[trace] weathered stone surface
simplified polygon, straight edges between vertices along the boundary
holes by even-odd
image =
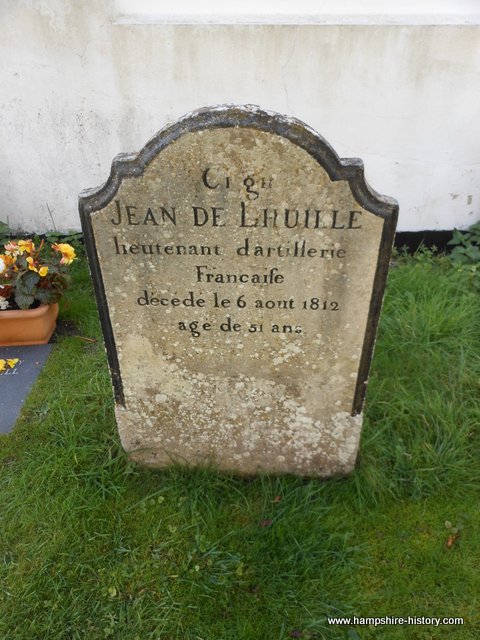
[[[159,468],[174,462],[215,466],[243,473],[262,471],[327,476],[351,471],[355,461],[362,423],[361,408],[393,236],[397,208],[394,201],[375,195],[365,184],[360,161],[340,161],[325,141],[300,123],[250,107],[199,111],[160,133],[136,156],[123,156],[115,160],[109,181],[100,190],[82,193],[80,206],[116,394],[116,415],[122,443],[133,459]]]

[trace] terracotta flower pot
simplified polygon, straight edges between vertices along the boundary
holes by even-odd
[[[56,321],[58,314],[58,303],[48,305],[42,305],[34,309],[20,310],[0,310],[0,346],[19,346],[41,344],[47,344],[56,326]]]

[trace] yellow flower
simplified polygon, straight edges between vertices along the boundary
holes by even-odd
[[[6,370],[6,360],[4,359],[0,359],[0,372],[2,372]]]
[[[18,241],[18,249],[22,254],[25,252],[31,254],[34,252],[35,248],[33,241],[31,239],[27,240],[22,240]]]
[[[28,264],[28,269],[33,271],[38,272],[38,270],[35,265],[32,257],[28,257],[27,256],[26,261]]]
[[[19,362],[19,358],[14,358],[12,359],[8,359],[6,360],[7,364],[10,368],[14,368],[18,363]]]
[[[67,265],[71,264],[76,257],[75,251],[69,244],[65,243],[60,243],[56,244],[52,244],[52,248],[56,251],[60,252],[62,255],[62,259],[60,260],[60,264],[67,264]]]
[[[31,256],[30,256],[26,258],[26,261],[28,265],[28,269],[37,272],[42,277],[46,276],[49,270],[48,266],[43,266],[39,268],[37,268],[36,264]]]

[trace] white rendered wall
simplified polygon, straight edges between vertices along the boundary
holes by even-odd
[[[160,12],[162,3],[149,0],[1,0],[0,9],[0,218],[19,230],[34,231],[80,229],[76,197],[81,189],[99,185],[107,179],[114,155],[138,150],[164,125],[197,108],[222,103],[248,103],[299,118],[321,133],[342,157],[357,156],[365,161],[367,180],[375,190],[397,198],[400,204],[399,230],[448,229],[467,226],[480,219],[480,3],[469,0],[446,0],[423,3],[424,11],[410,12],[420,3],[398,2],[384,3],[410,9],[386,16],[378,13],[379,1],[370,0],[370,13],[352,13],[352,7],[363,3],[282,0],[269,5],[280,8],[265,25],[269,2],[255,3],[257,15],[229,16],[213,14],[190,16],[179,1],[165,3],[176,10],[176,15]],[[284,8],[293,5],[297,14],[290,14]],[[437,16],[431,10],[434,4],[440,7]]]

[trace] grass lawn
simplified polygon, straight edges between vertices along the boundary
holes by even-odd
[[[74,267],[75,284],[63,303],[62,318],[76,322],[76,334],[59,338],[12,434],[0,438],[0,638],[7,640],[47,639],[196,640],[370,639],[479,640],[480,626],[480,296],[470,288],[465,275],[448,266],[447,260],[423,253],[413,259],[400,259],[391,270],[367,395],[364,429],[357,468],[349,478],[324,481],[291,477],[259,477],[248,480],[209,471],[190,471],[179,468],[154,473],[131,464],[120,446],[114,421],[112,391],[89,277],[84,260]],[[326,616],[404,616],[464,617],[464,626],[331,626]]]

